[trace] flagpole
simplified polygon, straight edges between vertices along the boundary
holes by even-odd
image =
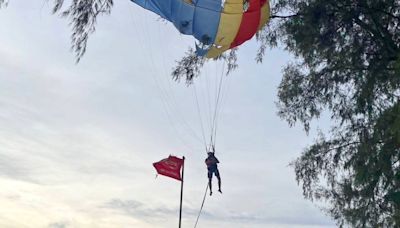
[[[183,195],[183,191],[184,175],[184,165],[185,157],[183,156],[182,174],[181,188],[180,201],[180,206],[179,221],[179,228],[181,228],[181,224],[182,212],[182,205]]]

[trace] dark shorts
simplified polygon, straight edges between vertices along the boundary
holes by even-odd
[[[215,173],[215,176],[218,178],[220,178],[220,176],[218,168],[208,168],[208,178],[212,178],[213,177],[213,173]]]

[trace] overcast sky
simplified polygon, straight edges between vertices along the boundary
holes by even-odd
[[[0,10],[0,227],[119,227],[164,228],[177,227],[179,203],[180,182],[161,176],[156,178],[152,163],[171,155],[186,156],[183,227],[193,227],[207,183],[204,144],[202,140],[202,122],[206,138],[209,134],[207,122],[210,97],[215,96],[215,79],[220,77],[224,64],[212,62],[205,67],[203,75],[191,86],[172,81],[169,75],[175,63],[194,42],[193,38],[181,35],[169,24],[127,0],[116,1],[111,15],[99,19],[96,33],[90,37],[87,53],[79,64],[75,64],[74,56],[70,51],[70,31],[67,21],[50,14],[51,8],[44,0],[26,1],[11,0],[8,8]],[[291,128],[276,115],[277,87],[281,78],[283,65],[292,59],[281,50],[267,50],[263,65],[254,62],[257,44],[253,38],[239,49],[239,69],[223,80],[223,94],[217,129],[216,154],[220,161],[223,194],[216,193],[206,199],[198,227],[217,228],[312,227],[330,227],[335,224],[312,203],[303,199],[300,186],[296,183],[292,167],[288,166],[312,140],[314,132],[307,136],[300,126]],[[319,122],[313,126],[324,128],[327,123]],[[198,112],[195,96],[200,107]]]

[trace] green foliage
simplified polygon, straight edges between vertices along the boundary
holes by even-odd
[[[327,210],[340,226],[349,225],[356,227],[400,227],[400,66],[400,9],[398,1],[372,0],[348,1],[319,0],[305,1],[279,0],[272,8],[277,12],[291,12],[289,16],[276,16],[270,26],[274,32],[265,35],[264,42],[274,45],[280,44],[297,58],[296,62],[288,64],[284,69],[282,82],[279,87],[278,96],[279,115],[291,125],[300,122],[308,133],[311,121],[318,118],[323,113],[329,113],[334,124],[328,137],[321,135],[316,140],[314,144],[305,149],[301,156],[293,163],[298,181],[303,187],[304,196],[312,200],[322,200],[329,203]]]
[[[87,42],[89,38],[89,35],[95,32],[95,27],[97,20],[97,16],[104,14],[110,14],[113,4],[113,0],[75,0],[71,1],[69,6],[65,9],[63,9],[64,4],[64,0],[53,0],[53,13],[60,13],[61,16],[66,18],[70,21],[70,25],[72,28],[72,33],[71,37],[72,43],[72,49],[76,56],[76,61],[79,62],[81,58],[86,52]]]
[[[195,51],[191,48],[189,48],[189,49],[184,57],[179,61],[178,61],[176,66],[172,73],[173,79],[177,81],[179,81],[182,77],[186,78],[186,83],[189,84],[193,82],[194,78],[198,76],[200,73],[200,71],[203,66],[205,62],[205,58],[200,58],[196,55]]]
[[[175,81],[180,81],[181,78],[184,78],[186,80],[186,84],[190,85],[194,80],[194,79],[200,75],[202,68],[206,62],[206,61],[210,61],[210,59],[205,58],[197,56],[195,52],[192,48],[189,48],[184,57],[179,61],[177,63],[172,73],[172,76]],[[224,60],[227,64],[227,69],[226,73],[227,75],[238,67],[237,63],[237,59],[236,48],[234,48],[222,54],[216,58],[212,60]]]

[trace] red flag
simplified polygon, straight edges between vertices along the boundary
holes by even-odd
[[[157,171],[158,174],[170,177],[180,181],[182,181],[180,169],[181,170],[182,165],[183,167],[184,160],[174,156],[169,156],[169,157],[158,162],[153,163],[153,165]]]

